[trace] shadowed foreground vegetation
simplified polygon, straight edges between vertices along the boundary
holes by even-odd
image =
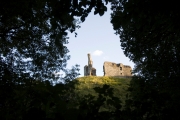
[[[113,119],[118,118],[122,115],[118,113],[122,111],[122,106],[125,100],[125,98],[130,81],[130,79],[119,78],[101,77],[82,77],[74,80],[66,84],[57,84],[54,86],[48,81],[37,81],[25,79],[18,85],[11,81],[7,82],[2,80],[0,84],[3,91],[0,92],[1,99],[0,100],[1,105],[0,108],[0,115],[1,119],[49,119],[53,120],[60,119],[67,120],[90,119],[88,120],[97,119],[108,119],[112,118]],[[7,79],[9,76],[3,76]]]
[[[178,1],[150,0],[50,0],[7,0],[1,2],[0,7],[0,120],[10,120],[14,119],[23,120],[41,119],[56,120],[112,120],[180,120],[180,52],[180,9]],[[121,47],[124,53],[135,65],[133,73],[137,75],[132,78],[129,89],[123,81],[119,82],[113,79],[109,82],[111,78],[102,78],[103,80],[90,79],[85,77],[74,80],[79,74],[79,66],[75,65],[71,70],[66,69],[67,61],[71,58],[68,54],[69,51],[65,44],[68,44],[68,31],[77,35],[76,30],[80,28],[80,24],[84,22],[89,14],[94,9],[94,14],[98,14],[101,16],[106,12],[108,3],[110,3],[111,9],[111,22],[116,34],[120,37]],[[59,84],[53,85],[52,82],[55,82],[56,77],[52,73],[60,71],[64,72],[66,77],[60,79],[67,84]],[[129,94],[125,100],[126,88],[128,88]],[[96,83],[104,80],[105,85]],[[83,84],[81,81],[85,81]]]

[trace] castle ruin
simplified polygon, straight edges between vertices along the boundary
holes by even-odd
[[[90,54],[88,54],[88,65],[85,65],[84,68],[84,76],[92,76],[90,75],[95,76],[96,76],[96,70],[97,69],[93,68],[93,62],[91,58]]]
[[[131,77],[132,75],[132,68],[131,67],[127,65],[123,65],[122,63],[117,64],[112,62],[106,62],[108,61],[104,62],[103,68],[104,74],[104,76],[108,76],[121,77]]]
[[[132,70],[131,66],[127,65],[123,65],[122,63],[118,63],[117,65],[117,63],[105,61],[103,67],[104,76],[119,77],[132,77]],[[88,52],[87,56],[88,54],[88,65],[85,65],[84,68],[84,76],[96,76],[96,70],[97,69],[93,68],[93,62],[91,58],[91,56]]]

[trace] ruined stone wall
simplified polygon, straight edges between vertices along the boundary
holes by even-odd
[[[88,70],[88,66],[86,64],[84,67],[84,76],[89,76]],[[92,76],[96,76],[96,69],[94,68],[92,68],[91,73]]]
[[[88,58],[88,65],[85,65],[84,68],[84,76],[92,76],[90,75],[95,76],[96,76],[96,70],[93,66],[93,61],[92,61],[90,53],[87,54]]]
[[[122,63],[117,64],[112,62],[104,62],[103,68],[104,74],[104,76],[132,76],[132,72],[131,74],[132,70],[131,67],[127,65],[123,65]]]

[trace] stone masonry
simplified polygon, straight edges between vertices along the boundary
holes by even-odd
[[[104,74],[104,76],[108,76],[121,77],[121,76],[124,77],[131,77],[132,75],[132,68],[131,67],[127,65],[123,65],[122,63],[117,64],[112,62],[106,62],[108,61],[104,62],[103,68]]]
[[[91,58],[90,54],[88,54],[88,65],[85,65],[84,68],[84,76],[92,76],[90,75],[95,76],[96,76],[96,70],[97,69],[93,68],[93,62]]]

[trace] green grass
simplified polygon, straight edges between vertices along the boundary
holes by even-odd
[[[124,78],[110,77],[102,76],[104,77],[92,76],[87,76],[85,77],[81,77],[76,79],[72,81],[74,85],[75,89],[75,93],[79,95],[79,96],[83,96],[89,94],[94,95],[92,96],[97,96],[97,94],[94,90],[93,88],[96,87],[101,87],[105,84],[110,85],[111,89],[112,87],[113,89],[114,96],[119,98],[122,102],[123,105],[126,98],[126,94],[128,94],[127,90],[129,86],[131,78]]]

